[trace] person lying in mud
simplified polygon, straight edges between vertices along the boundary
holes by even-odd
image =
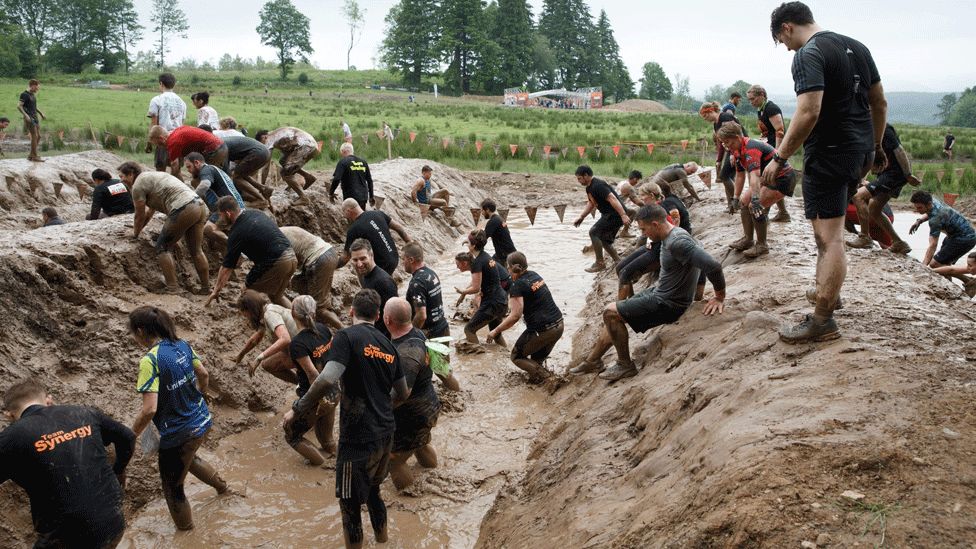
[[[696,162],[687,162],[683,164],[673,164],[666,166],[654,174],[650,181],[660,185],[663,183],[680,183],[692,199],[697,202],[701,200],[692,183],[689,181],[688,176],[697,173],[700,168]]]
[[[338,267],[339,256],[336,248],[319,237],[299,227],[280,227],[281,232],[287,237],[296,255],[299,270],[292,279],[293,287],[301,294],[308,294],[316,301],[318,309],[316,317],[319,322],[325,323],[335,330],[344,327],[335,312],[330,309],[332,284],[335,271]]]
[[[595,209],[600,212],[600,217],[590,229],[589,233],[595,256],[595,261],[585,272],[596,273],[605,269],[604,252],[615,262],[619,262],[619,257],[613,245],[616,239],[619,229],[630,222],[622,202],[614,189],[602,179],[594,178],[592,169],[587,165],[581,165],[576,170],[575,174],[578,181],[585,189],[587,196],[587,204],[583,211],[574,223],[574,227],[579,227],[585,218]]]
[[[477,310],[464,328],[467,343],[479,344],[477,332],[487,325],[492,330],[500,325],[507,312],[506,293],[500,284],[500,276],[496,261],[484,251],[488,238],[484,230],[475,230],[468,234],[467,244],[472,258],[469,263],[456,258],[457,267],[463,272],[470,271],[472,280],[467,288],[454,288],[462,296],[480,294],[480,303]],[[505,347],[505,341],[500,333],[493,340],[500,345]]]
[[[520,252],[514,252],[508,256],[509,270],[514,281],[509,291],[509,308],[510,312],[500,325],[492,329],[488,334],[488,341],[493,340],[524,317],[526,329],[515,342],[511,354],[511,359],[514,364],[528,374],[530,383],[540,383],[552,376],[552,372],[545,366],[545,362],[564,332],[563,315],[553,299],[549,288],[544,279],[534,271],[529,271],[526,256]]]
[[[701,293],[703,288],[698,288],[701,273],[705,274],[715,290],[715,296],[704,306],[703,313],[709,315],[723,312],[726,293],[725,279],[721,264],[710,256],[685,230],[670,224],[666,210],[657,204],[642,207],[637,216],[638,225],[642,233],[653,241],[661,242],[661,271],[658,284],[643,291],[631,298],[608,304],[603,314],[604,327],[592,351],[579,365],[569,371],[576,375],[599,372],[602,379],[613,381],[637,375],[637,368],[630,356],[628,326],[640,334],[655,326],[676,322],[691,304],[697,292]],[[612,345],[617,350],[618,363],[605,371],[602,358]]]
[[[187,342],[178,338],[172,317],[165,311],[151,306],[143,306],[135,309],[129,314],[129,331],[134,341],[149,352],[140,361],[136,389],[142,396],[142,405],[133,423],[132,430],[138,438],[153,421],[159,432],[158,468],[165,500],[177,530],[189,530],[193,528],[192,510],[184,490],[184,481],[188,472],[213,488],[221,495],[229,492],[228,484],[222,479],[214,467],[196,456],[197,451],[203,444],[212,426],[212,417],[205,399],[210,376],[200,359]]]
[[[915,191],[910,199],[917,213],[924,214],[911,227],[909,233],[914,234],[923,222],[929,222],[929,246],[924,256],[922,264],[934,268],[953,265],[962,257],[976,247],[976,231],[966,217],[947,205],[938,200],[934,199],[928,191]],[[943,231],[946,235],[941,247],[936,253],[940,235]]]
[[[392,409],[410,396],[396,347],[374,325],[380,314],[378,293],[367,289],[356,293],[351,306],[352,325],[337,332],[333,338],[326,365],[304,396],[295,402],[283,419],[286,429],[299,417],[303,417],[341,382],[342,387],[338,449],[336,464],[336,496],[341,510],[345,547],[360,548],[363,544],[361,506],[366,504],[376,541],[384,544],[388,539],[386,506],[381,496],[381,484],[387,475],[396,424]]]
[[[943,266],[934,268],[935,272],[948,278],[957,278],[963,282],[966,294],[971,298],[976,296],[976,251],[967,255],[967,261],[965,266]]]
[[[0,434],[0,483],[11,480],[27,492],[35,531],[39,534],[34,548],[73,547],[113,549],[121,540],[125,527],[122,505],[127,466],[134,452],[135,436],[130,429],[95,408],[82,406],[54,405],[51,395],[33,380],[14,383],[4,394],[3,403],[4,413],[11,422]],[[114,445],[114,461],[109,461],[106,446]]]
[[[253,331],[243,348],[234,359],[235,364],[240,364],[248,353],[258,346],[267,337],[272,341],[271,345],[261,351],[248,367],[248,372],[251,377],[259,367],[276,377],[292,385],[298,383],[299,377],[294,370],[289,353],[289,346],[293,338],[299,334],[299,328],[295,321],[290,308],[273,303],[266,294],[247,288],[237,301],[238,313]]]
[[[492,198],[485,198],[480,204],[482,215],[485,220],[484,230],[487,237],[491,240],[494,250],[493,259],[500,264],[505,264],[507,260],[507,256],[516,250],[516,249],[506,222],[497,211],[497,204]]]
[[[424,165],[421,170],[421,177],[416,180],[411,189],[411,198],[414,203],[422,205],[428,205],[431,210],[438,208],[442,209],[449,206],[450,198],[450,194],[448,189],[442,187],[435,191],[433,190],[432,175],[432,168],[428,165]]]
[[[289,342],[288,352],[298,379],[296,393],[299,399],[306,394],[311,384],[311,380],[315,379],[324,368],[332,341],[332,334],[328,327],[316,320],[317,303],[310,295],[300,295],[293,301],[291,314],[296,326],[300,331]],[[317,406],[310,407],[308,415],[297,418],[285,429],[286,442],[313,466],[320,466],[325,462],[324,453],[334,456],[337,448],[333,436],[333,428],[335,420],[335,410],[338,403],[339,395],[338,390],[320,400]],[[304,436],[312,428],[320,445],[317,450]]]
[[[410,390],[410,397],[393,410],[396,426],[390,463],[391,477],[397,490],[401,490],[411,485],[414,480],[407,462],[411,456],[415,456],[419,464],[425,468],[437,467],[437,454],[431,443],[431,430],[436,425],[441,406],[433,382],[435,374],[431,369],[427,352],[425,334],[413,325],[410,304],[403,298],[396,297],[388,301],[384,309],[383,320],[397,349],[407,386]],[[448,390],[460,391],[459,383],[450,372],[446,377],[438,373],[436,377],[440,379]]]

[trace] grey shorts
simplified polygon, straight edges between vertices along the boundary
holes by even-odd
[[[652,287],[645,290],[628,299],[616,302],[617,311],[627,324],[638,333],[642,333],[654,327],[675,322],[681,317],[685,310],[672,307],[664,302],[662,298],[657,295],[656,288]]]

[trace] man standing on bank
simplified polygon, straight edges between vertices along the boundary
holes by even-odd
[[[353,198],[364,211],[368,202],[372,207],[375,203],[373,181],[368,164],[365,160],[354,155],[354,146],[350,143],[343,143],[339,150],[341,158],[337,164],[333,175],[330,190],[330,199],[333,204],[336,200],[335,191],[341,185],[343,199]]]
[[[46,119],[46,116],[38,109],[36,95],[40,86],[39,81],[35,79],[31,79],[28,83],[28,89],[20,94],[18,109],[21,113],[24,119],[24,125],[25,131],[30,137],[30,152],[27,159],[36,162],[43,162],[38,152],[38,148],[40,139],[40,120]]]
[[[594,178],[592,169],[587,165],[580,165],[575,172],[577,180],[586,190],[588,201],[587,205],[574,223],[574,227],[579,227],[583,221],[594,209],[598,209],[601,215],[599,220],[592,226],[589,232],[595,256],[595,263],[587,268],[585,272],[596,273],[605,269],[604,250],[614,262],[619,262],[619,257],[613,246],[617,233],[622,226],[630,223],[630,219],[627,215],[621,200],[614,189],[602,179]]]
[[[847,271],[847,262],[843,237],[846,208],[850,197],[873,164],[878,172],[887,165],[882,143],[886,122],[887,105],[879,73],[869,50],[857,40],[822,29],[815,21],[811,9],[801,2],[788,2],[781,5],[771,13],[771,33],[774,40],[795,52],[792,69],[797,97],[797,110],[776,155],[763,171],[764,183],[773,187],[784,163],[802,146],[804,150],[804,168],[802,190],[806,217],[812,221],[818,251],[815,310],[796,326],[784,326],[780,331],[781,340],[790,343],[830,340],[839,337],[840,333],[833,316]]]

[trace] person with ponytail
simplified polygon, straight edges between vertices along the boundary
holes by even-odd
[[[217,490],[218,495],[227,493],[229,488],[214,467],[197,457],[196,452],[203,443],[212,425],[212,417],[204,397],[209,381],[209,374],[200,359],[187,342],[178,338],[173,320],[166,311],[152,306],[140,306],[129,314],[129,330],[134,341],[149,351],[140,361],[137,390],[142,396],[142,407],[135,420],[132,429],[137,436],[141,435],[152,420],[159,432],[160,437],[158,457],[159,470],[164,496],[177,529],[188,530],[193,528],[191,508],[184,491],[184,481],[188,472]]]
[[[276,377],[293,385],[298,384],[298,377],[293,369],[288,350],[291,340],[299,331],[290,309],[271,302],[267,294],[248,289],[244,291],[238,301],[238,312],[247,322],[254,332],[235,359],[235,364],[240,364],[248,353],[260,344],[267,335],[274,342],[258,355],[248,368],[248,373],[252,377],[259,366]]]
[[[316,321],[317,305],[315,299],[308,295],[300,295],[292,303],[291,313],[300,332],[292,338],[289,347],[289,356],[296,370],[298,380],[297,395],[299,399],[307,393],[312,380],[316,379],[326,364],[326,357],[332,343],[332,334],[327,326]],[[313,466],[321,466],[325,460],[321,451],[335,456],[336,445],[333,435],[336,405],[338,401],[338,391],[320,400],[317,407],[311,409],[310,413],[285,426],[286,442]],[[320,446],[317,450],[303,435],[313,427]]]
[[[713,138],[717,151],[715,168],[717,180],[723,184],[727,199],[729,213],[737,213],[740,208],[739,200],[734,194],[735,189],[733,181],[735,171],[731,162],[730,156],[718,136],[718,132],[722,125],[728,122],[734,122],[742,129],[743,135],[748,136],[740,122],[731,111],[721,111],[718,103],[713,101],[702,104],[699,110],[699,115],[705,120],[712,123],[714,132]]]

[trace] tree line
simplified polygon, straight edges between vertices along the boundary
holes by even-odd
[[[976,128],[976,86],[966,89],[958,96],[954,93],[948,94],[944,96],[938,105],[939,111],[939,122],[944,125],[963,127]]]

